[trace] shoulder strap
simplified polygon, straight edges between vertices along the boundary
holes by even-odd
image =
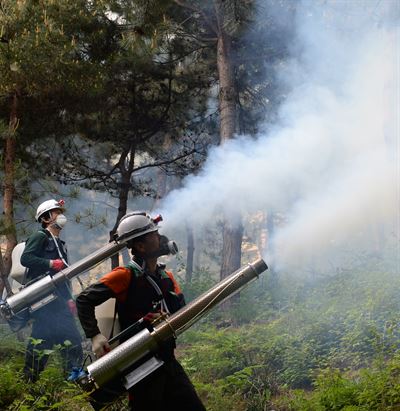
[[[65,259],[60,250],[58,242],[56,238],[50,230],[45,230],[49,233],[53,240],[55,244],[58,254],[60,258],[63,262],[66,267],[69,267],[68,263],[65,260]]]
[[[168,313],[166,314],[170,314],[170,312],[167,305],[161,290],[157,284],[150,275],[146,275],[145,277],[147,280],[153,287],[157,293],[160,299],[161,307],[162,311]]]
[[[157,283],[152,279],[150,275],[148,275],[140,265],[132,259],[129,263],[127,267],[131,269],[135,276],[137,276],[137,272],[138,273],[146,279],[154,289],[160,299],[161,307],[162,311],[168,313],[166,314],[170,314],[170,312],[167,305],[162,292]]]
[[[127,269],[128,267],[135,276],[136,277],[144,276],[144,269],[136,262],[135,262],[132,258],[126,267]]]

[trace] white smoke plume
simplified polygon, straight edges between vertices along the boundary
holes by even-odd
[[[302,2],[297,14],[297,38],[292,47],[293,55],[290,63],[280,75],[282,84],[290,85],[291,92],[282,106],[278,124],[265,124],[265,131],[255,139],[243,136],[212,150],[201,172],[186,179],[183,188],[170,193],[162,204],[161,211],[165,219],[165,227],[172,229],[188,218],[196,228],[214,222],[214,215],[223,211],[233,217],[237,212],[250,213],[259,211],[284,213],[287,223],[276,230],[274,237],[274,255],[269,257],[277,267],[288,267],[316,259],[330,259],[338,247],[355,249],[361,244],[376,242],[377,232],[384,232],[386,236],[399,236],[399,85],[400,52],[399,21],[399,2],[391,1],[355,1]]]

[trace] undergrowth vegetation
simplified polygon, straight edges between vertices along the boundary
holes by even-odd
[[[274,290],[268,290],[268,280],[263,286],[259,284],[244,292],[235,310],[239,326],[218,329],[218,314],[185,333],[181,339],[180,352],[181,360],[207,401],[209,411],[230,410],[262,411],[267,410],[400,410],[400,358],[397,354],[400,342],[400,331],[398,323],[400,308],[400,280],[395,270],[380,271],[378,267],[365,268],[351,272],[341,272],[308,282],[303,279],[283,278],[276,282]],[[251,311],[257,306],[257,311],[249,322],[247,308],[252,300]]]
[[[74,383],[67,381],[63,369],[62,358],[59,351],[63,349],[62,345],[51,350],[47,350],[47,354],[50,354],[48,364],[35,383],[26,381],[22,373],[26,343],[19,340],[7,330],[5,326],[0,327],[0,410],[17,411],[45,410],[88,411],[93,410],[88,401],[88,396]],[[127,410],[127,401],[124,397],[112,405],[108,410],[121,411]]]
[[[400,410],[400,356],[398,352],[400,341],[398,318],[400,310],[400,281],[395,270],[380,270],[377,266],[350,272],[338,272],[333,275],[307,280],[280,275],[279,279],[270,273],[243,292],[228,317],[218,309],[179,337],[177,355],[190,376],[209,411],[267,411],[383,410]],[[21,375],[25,346],[11,335],[0,337],[0,410],[91,410],[84,394],[74,385],[65,381],[56,351],[49,365],[35,384],[26,384]],[[195,287],[208,289],[210,278],[206,277],[208,286],[194,281]],[[121,404],[116,409],[125,409]],[[192,289],[194,295],[199,291]]]
[[[86,395],[81,392],[75,385],[66,381],[63,374],[61,360],[60,356],[57,355],[57,349],[52,353],[50,363],[41,374],[39,380],[34,383],[28,382],[23,378],[22,371],[24,361],[25,343],[16,340],[14,336],[1,334],[0,393],[0,410],[18,410],[22,411],[35,410],[55,410],[59,409],[72,410],[90,410],[91,408],[85,399]]]

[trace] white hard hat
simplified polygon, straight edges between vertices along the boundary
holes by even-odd
[[[123,217],[121,219],[117,228],[116,233],[116,241],[127,241],[141,236],[151,232],[157,231],[160,228],[156,225],[163,219],[160,215],[153,219],[150,215],[143,211],[136,211],[127,214]]]
[[[53,199],[45,201],[38,206],[35,218],[36,221],[40,222],[41,216],[45,213],[51,210],[55,209],[59,209],[64,210],[64,204],[65,204],[64,200],[61,200],[57,201]]]

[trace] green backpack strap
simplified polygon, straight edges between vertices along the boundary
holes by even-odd
[[[138,264],[132,260],[126,265],[126,268],[130,269],[132,273],[135,278],[143,277],[144,276],[144,272]]]

